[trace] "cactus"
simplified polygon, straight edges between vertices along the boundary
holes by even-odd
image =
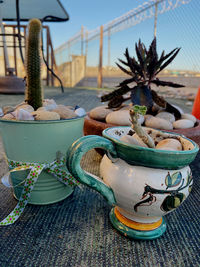
[[[36,110],[43,105],[43,93],[41,79],[41,62],[40,41],[40,34],[42,26],[40,20],[36,19],[31,19],[29,22],[29,30],[26,47],[26,61],[25,59],[26,67],[26,102],[30,105]]]
[[[133,129],[139,137],[147,146],[151,148],[155,148],[155,145],[153,140],[150,135],[148,135],[144,129],[142,127],[138,121],[140,113],[141,115],[145,115],[147,110],[146,106],[144,106],[134,105],[132,109],[131,108],[129,112],[130,114],[131,120]]]

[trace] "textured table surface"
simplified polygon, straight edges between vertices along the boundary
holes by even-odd
[[[168,225],[166,233],[161,238],[150,241],[136,241],[127,239],[121,235],[112,227],[108,217],[110,208],[102,196],[96,192],[86,187],[82,189],[76,188],[72,196],[58,203],[45,206],[40,206],[28,205],[23,214],[15,224],[8,226],[4,226],[0,227],[0,266],[4,266],[8,267],[13,266],[48,266],[91,267],[95,266],[100,267],[111,266],[115,267],[119,266],[123,267],[128,266],[176,266],[199,266],[200,258],[200,203],[199,199],[200,185],[199,177],[200,165],[199,163],[200,155],[191,166],[194,176],[194,185],[190,195],[180,208],[165,217]],[[16,203],[9,189],[0,184],[0,219],[3,219],[14,207]],[[86,155],[83,161],[84,168],[88,171],[98,174],[101,157],[93,150]]]

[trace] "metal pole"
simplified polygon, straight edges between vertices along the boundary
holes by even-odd
[[[155,11],[154,24],[154,37],[156,37],[157,29],[157,23],[158,9],[158,0],[157,0],[155,6]]]
[[[87,63],[88,49],[88,31],[86,31],[85,34],[85,71],[84,76],[86,76]]]
[[[84,26],[81,26],[81,56],[83,56],[83,52],[84,38]]]
[[[110,27],[108,30],[108,68],[110,65],[110,38],[111,40],[110,33]]]
[[[14,52],[14,59],[15,71],[16,77],[18,73],[17,72],[17,59],[16,44],[16,36],[15,38],[16,31],[14,26],[13,29],[13,38],[14,48],[13,46]]]
[[[49,66],[49,31],[47,27],[46,30],[46,51],[47,55],[46,53],[46,58],[47,66]],[[47,67],[47,71],[46,76],[47,74],[46,79],[46,85],[49,86],[49,77],[50,79],[49,75],[49,71]]]
[[[103,54],[103,27],[101,24],[100,29],[100,41],[99,56],[99,60],[98,75],[98,88],[102,88],[102,70]]]
[[[21,37],[20,26],[21,28],[20,23],[20,11],[19,4],[19,0],[16,0],[16,13],[17,21],[18,35],[18,39],[19,45],[20,55],[23,63],[24,65],[24,58],[22,50],[21,41]]]
[[[0,7],[0,24],[2,36],[3,46],[4,55],[5,69],[5,73],[7,76],[7,71],[10,67],[8,53],[7,47],[6,43],[5,30],[2,19],[2,12]]]

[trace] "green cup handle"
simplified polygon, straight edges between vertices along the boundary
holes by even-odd
[[[116,203],[115,197],[113,192],[111,188],[104,183],[103,180],[96,176],[89,173],[87,173],[81,168],[80,163],[83,156],[86,152],[94,148],[102,148],[109,152],[112,156],[112,157],[116,158],[117,157],[117,153],[113,144],[111,141],[103,137],[98,136],[94,135],[90,135],[88,136],[82,137],[72,144],[72,146],[68,149],[67,154],[67,167],[70,173],[79,181],[84,184],[85,184],[94,189],[100,193],[105,197],[108,202],[108,203],[112,205]]]

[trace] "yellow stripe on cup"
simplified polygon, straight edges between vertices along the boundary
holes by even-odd
[[[127,218],[121,214],[117,208],[118,207],[115,207],[114,212],[117,219],[122,223],[128,227],[137,230],[144,231],[153,230],[159,227],[162,223],[162,218],[156,222],[152,223],[142,223],[133,221]]]

